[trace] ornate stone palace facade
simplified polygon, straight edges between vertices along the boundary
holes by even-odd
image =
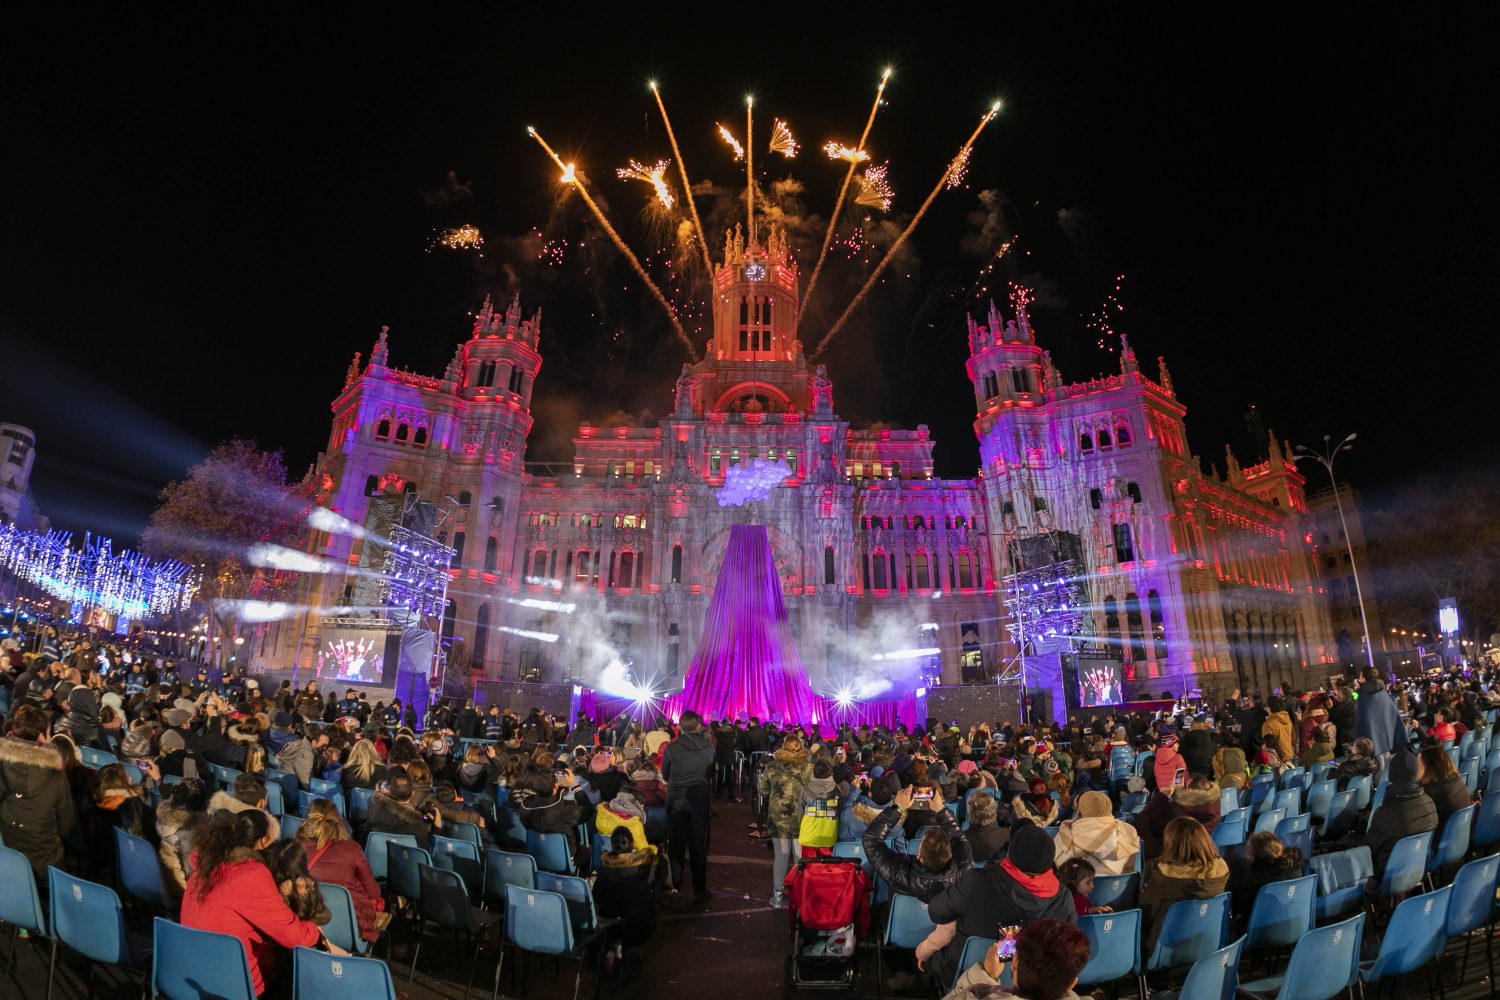
[[[365,366],[356,358],[335,401],[329,443],[314,467],[321,502],[360,524],[372,493],[408,490],[448,511],[440,530],[458,551],[444,632],[488,678],[587,681],[582,630],[603,636],[645,678],[671,687],[690,664],[731,525],[752,517],[767,524],[794,629],[815,690],[833,691],[873,643],[939,650],[922,677],[947,684],[995,676],[1015,652],[1005,628],[1007,579],[1026,539],[1067,539],[1088,591],[1090,645],[1118,651],[1128,692],[1291,684],[1332,662],[1334,650],[1301,476],[1274,438],[1267,463],[1204,473],[1188,446],[1184,414],[1164,362],[1150,379],[1124,342],[1119,373],[1069,384],[1038,344],[1023,299],[969,324],[969,361],[982,465],[973,479],[936,479],[928,430],[858,429],[838,416],[830,374],[807,361],[796,335],[798,276],[782,235],[773,231],[763,246],[730,238],[713,280],[714,330],[702,361],[683,367],[670,414],[653,426],[579,426],[571,465],[532,473],[524,463],[533,389],[542,365],[542,312],[523,318],[519,299],[497,312],[487,300],[444,373],[435,378],[390,367],[384,329]],[[730,466],[757,458],[781,460],[790,472],[769,503],[721,509],[714,496]],[[267,666],[309,665],[318,647],[319,617],[269,624],[250,646]],[[360,543],[352,536],[317,532],[308,544],[318,556],[355,565]],[[299,604],[325,608],[341,603],[347,580],[307,577]]]

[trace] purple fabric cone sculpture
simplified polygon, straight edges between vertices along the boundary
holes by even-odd
[[[816,719],[821,702],[811,691],[790,626],[767,532],[763,525],[732,525],[730,537],[708,609],[703,637],[690,667],[680,705],[693,710],[712,720],[744,713],[766,719],[779,716],[783,721],[810,722]]]

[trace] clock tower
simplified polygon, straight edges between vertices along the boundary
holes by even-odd
[[[733,234],[726,234],[724,261],[714,274],[713,290],[714,336],[709,355],[717,361],[791,361],[796,353],[797,270],[789,255],[785,234],[773,227],[764,247],[753,241],[747,247],[738,225]]]

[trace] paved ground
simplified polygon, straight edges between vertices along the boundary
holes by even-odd
[[[710,872],[711,900],[701,908],[668,900],[663,906],[656,935],[644,950],[645,972],[622,989],[611,978],[604,981],[601,995],[624,1000],[726,1000],[779,997],[789,940],[785,913],[768,909],[771,862],[769,847],[748,838],[749,805],[720,804],[713,825]],[[398,994],[403,1000],[461,1000],[465,970],[454,965],[448,942],[429,939],[414,983],[406,983],[407,962],[398,962],[393,970]],[[1461,943],[1452,945],[1442,962],[1448,998],[1458,1000],[1495,996],[1486,978],[1482,942],[1476,939],[1466,985],[1456,988]],[[16,996],[19,1000],[44,1000],[46,989],[45,949],[30,955],[24,942],[18,953],[18,976],[0,981],[0,997]],[[531,1000],[568,1000],[573,990],[573,967],[565,964],[554,977],[551,963],[533,963],[526,996]],[[139,986],[121,979],[112,969],[95,977],[98,1000],[123,1000],[140,995]],[[1432,997],[1420,972],[1401,984],[1399,998]],[[861,995],[876,996],[872,959],[862,962]],[[81,976],[66,972],[67,991],[56,994],[62,1000],[83,995]],[[488,959],[475,976],[486,996],[494,967]],[[592,971],[584,978],[581,997],[593,995]],[[506,995],[518,995],[507,972]]]

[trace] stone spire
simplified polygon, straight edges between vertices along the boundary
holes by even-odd
[[[386,367],[388,363],[388,325],[383,325],[370,355],[369,363],[371,367]]]
[[[1168,395],[1175,398],[1175,394],[1170,373],[1166,363],[1164,357],[1158,356],[1159,374],[1159,381],[1162,388]]]
[[[1225,444],[1227,479],[1232,484],[1238,485],[1242,480],[1242,473],[1241,468],[1229,445]]]
[[[463,347],[459,344],[444,373],[443,380],[457,385],[462,379],[462,357]],[[490,301],[486,298],[486,307]]]
[[[1062,375],[1055,365],[1049,351],[1043,351],[1043,386],[1044,390],[1059,388],[1063,385]]]
[[[1277,439],[1275,432],[1272,430],[1268,432],[1269,442],[1268,456],[1273,465],[1279,465],[1284,463],[1285,459],[1280,443]]]
[[[514,296],[511,304],[507,307],[505,317],[505,324],[507,328],[515,328],[520,322],[521,309],[519,291]]]
[[[346,373],[345,388],[350,386],[360,377],[360,361],[362,356],[360,352],[355,352],[350,365]]]
[[[1139,373],[1139,368],[1138,360],[1125,334],[1120,333],[1120,361],[1122,374]]]

